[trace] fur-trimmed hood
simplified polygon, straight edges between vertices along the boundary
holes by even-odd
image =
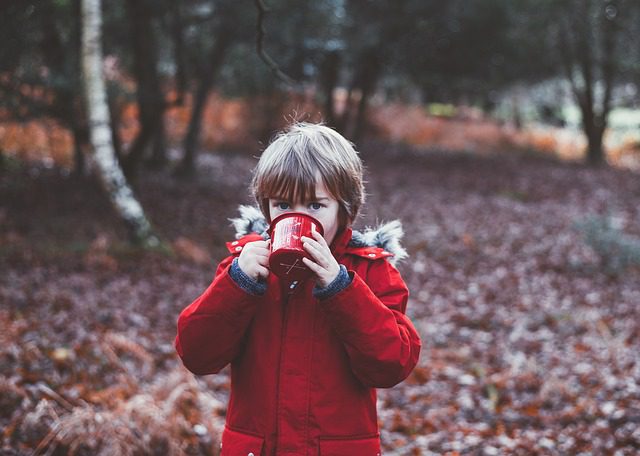
[[[407,252],[402,246],[400,242],[404,234],[400,220],[394,220],[390,222],[379,224],[376,228],[366,227],[363,232],[353,230],[351,239],[349,243],[349,247],[379,247],[394,255],[388,259],[394,265],[408,256]],[[257,207],[246,205],[239,206],[240,217],[229,219],[232,223],[236,232],[236,239],[252,233],[257,233],[262,235],[266,239],[267,237],[268,224],[262,212]]]

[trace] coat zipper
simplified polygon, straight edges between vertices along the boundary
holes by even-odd
[[[287,327],[289,302],[291,297],[297,289],[300,281],[293,281],[288,287],[285,297],[283,309],[283,320],[281,336],[281,347],[279,356],[276,392],[276,419],[275,423],[276,435],[276,441],[275,450],[277,451],[279,444],[280,437],[279,432],[279,427],[280,389],[280,380],[282,364],[282,356],[286,333]]]

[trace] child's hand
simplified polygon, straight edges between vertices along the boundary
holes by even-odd
[[[314,239],[304,236],[301,237],[304,249],[310,254],[314,261],[307,258],[303,258],[303,262],[315,274],[318,285],[322,288],[327,287],[339,275],[340,267],[330,250],[323,236],[318,231],[313,231],[312,235]]]
[[[266,279],[269,274],[268,263],[270,252],[270,248],[269,241],[253,241],[255,242],[250,242],[245,245],[238,259],[238,265],[243,272],[256,281],[260,279]]]

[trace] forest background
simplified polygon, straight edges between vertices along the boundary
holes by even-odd
[[[632,0],[408,0],[242,1],[220,0],[114,0],[97,4],[102,23],[87,20],[88,0],[6,0],[0,4],[0,346],[0,424],[3,454],[216,454],[228,396],[228,372],[198,379],[183,369],[172,347],[177,313],[204,290],[233,233],[229,223],[240,203],[250,203],[247,186],[256,158],[276,131],[293,120],[323,121],[353,141],[366,164],[369,198],[359,227],[398,217],[404,222],[409,259],[399,266],[413,293],[408,311],[426,343],[419,366],[401,386],[380,392],[379,409],[384,454],[636,454],[640,445],[640,207],[640,3]],[[87,37],[95,31],[101,36],[100,72],[106,83],[104,97],[112,168],[105,169],[98,158],[90,96]],[[140,207],[134,219],[122,208]],[[126,205],[113,196],[125,189]]]

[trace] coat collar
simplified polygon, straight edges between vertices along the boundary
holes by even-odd
[[[331,247],[332,251],[336,256],[345,253],[352,253],[372,258],[389,257],[390,262],[394,264],[408,256],[400,241],[404,234],[400,221],[394,220],[390,222],[381,224],[374,228],[367,227],[361,232],[348,227],[337,233]],[[240,217],[229,219],[235,228],[237,241],[227,243],[230,250],[240,247],[250,240],[267,239],[268,223],[260,210],[254,206],[243,205],[239,206]]]
[[[352,238],[352,227],[347,227],[337,233],[331,245],[331,250],[336,256],[344,254],[346,251]]]

